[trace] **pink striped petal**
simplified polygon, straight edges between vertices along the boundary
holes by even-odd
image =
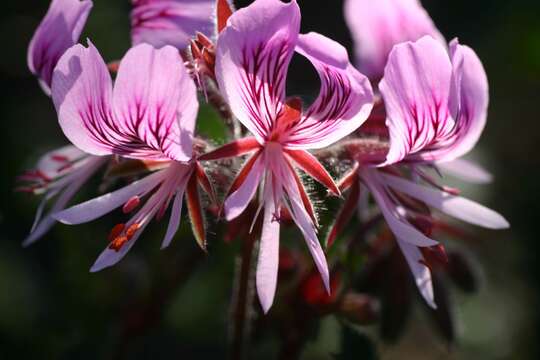
[[[415,246],[399,240],[397,242],[412,272],[416,284],[421,294],[427,303],[431,308],[435,309],[438,307],[435,303],[432,279],[430,269],[422,263],[424,259],[420,250]]]
[[[53,98],[59,117],[60,124],[67,137],[78,147],[84,151],[96,155],[115,154],[142,159],[188,161],[192,154],[192,139],[198,106],[195,85],[189,77],[181,59],[176,50],[170,46],[157,51],[148,45],[139,45],[129,50],[120,65],[113,95],[110,75],[103,60],[93,45],[89,43],[89,49],[78,45],[68,50],[59,62],[53,78]]]
[[[310,33],[299,36],[296,50],[312,62],[318,73],[321,81],[321,88],[317,99],[290,131],[289,137],[285,141],[287,148],[313,149],[325,147],[348,135],[362,125],[369,115],[373,106],[373,94],[371,86],[367,78],[361,74],[351,65],[345,48],[336,42],[317,33]]]
[[[449,215],[461,220],[483,227],[493,229],[504,229],[509,227],[509,224],[505,218],[496,212],[470,200],[459,196],[454,196],[442,191],[422,186],[408,180],[394,176],[385,174],[381,174],[381,179],[384,183],[398,191],[402,192],[420,200],[433,207]]]
[[[357,64],[361,72],[376,80],[382,76],[388,56],[394,45],[407,41],[415,41],[425,35],[430,35],[444,44],[445,40],[436,28],[428,14],[418,0],[345,0],[344,13],[347,24],[351,32],[355,45]]]
[[[387,156],[386,164],[394,163],[414,154],[428,151],[431,146],[441,147],[445,142],[452,141],[456,124],[455,116],[456,108],[449,102],[452,79],[452,65],[445,48],[432,37],[426,36],[414,43],[408,42],[395,46],[390,54],[383,78],[379,84],[379,88],[384,99],[387,115],[387,124],[390,134],[390,149]]]
[[[152,45],[157,48],[169,45],[173,46],[180,50],[186,48],[191,38],[195,36],[196,32],[200,32],[210,37],[214,32],[215,0],[132,0],[133,5],[133,9],[131,13],[131,35],[133,44],[147,43]]]
[[[191,159],[192,153],[192,141],[198,107],[196,88],[194,83],[188,75],[182,59],[175,48],[169,46],[156,50],[148,45],[144,44],[132,48],[125,56],[121,62],[115,84],[113,99],[114,107],[117,120],[116,124],[130,141],[141,143],[137,145],[127,143],[125,147],[125,155],[144,158],[165,156],[170,159],[180,161],[187,161]]]
[[[456,116],[457,126],[454,143],[446,149],[441,149],[440,152],[434,151],[431,157],[436,159],[453,160],[469,152],[476,144],[481,135],[486,124],[489,99],[488,80],[483,66],[480,60],[474,51],[468,46],[460,45],[455,38],[450,44],[450,54],[453,68],[453,72],[455,84],[452,100],[457,104],[458,110],[458,115]]]
[[[72,143],[85,152],[96,155],[107,155],[112,153],[110,142],[106,142],[102,137],[108,135],[107,126],[112,116],[111,104],[112,88],[112,81],[106,65],[101,56],[93,44],[89,43],[89,47],[85,48],[81,45],[76,45],[66,51],[59,61],[54,73],[52,84],[52,96],[58,115],[60,125],[64,133]]]
[[[279,237],[280,225],[276,218],[275,214],[276,204],[271,190],[272,186],[269,184],[265,190],[266,194],[264,201],[264,215],[262,232],[259,249],[258,261],[256,271],[256,287],[259,300],[263,309],[264,313],[268,312],[273,302],[277,283],[279,256]]]
[[[237,11],[228,19],[228,25],[221,33],[217,41],[216,60],[216,76],[220,89],[235,115],[257,138],[260,143],[269,135],[282,108],[285,98],[285,82],[288,65],[293,54],[298,37],[300,22],[300,13],[296,0],[286,4],[279,0],[258,0],[247,7]]]
[[[32,73],[38,77],[45,92],[49,95],[53,75],[53,71],[63,53],[77,42],[85,24],[88,16],[93,5],[91,0],[52,0],[47,13],[36,30],[29,45],[27,57],[28,66]]]

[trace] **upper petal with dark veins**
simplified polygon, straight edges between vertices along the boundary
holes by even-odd
[[[308,108],[299,121],[291,129],[285,141],[287,148],[301,148],[306,149],[323,148],[348,135],[362,125],[369,115],[373,106],[373,94],[371,86],[367,78],[361,74],[351,65],[345,48],[333,40],[316,33],[311,33],[299,36],[298,43],[296,50],[312,62],[318,73],[321,80],[320,92],[314,103]]]
[[[131,13],[131,35],[133,44],[147,43],[159,48],[168,45],[173,46],[180,50],[186,48],[191,38],[195,36],[196,32],[200,32],[208,36],[212,35],[214,31],[214,16],[215,0],[132,0],[133,5],[133,9]]]
[[[34,34],[29,46],[27,57],[28,66],[32,73],[38,77],[44,90],[49,94],[54,69],[59,59],[66,50],[75,44],[78,40],[86,21],[92,7],[92,1],[88,0],[53,0],[45,16]]]
[[[228,25],[221,33],[217,43],[216,66],[216,74],[219,87],[235,115],[256,137],[262,143],[276,125],[276,121],[285,99],[285,82],[288,66],[297,42],[300,23],[300,12],[295,0],[287,4],[277,0],[260,0],[247,7],[237,11],[228,19]]]
[[[387,124],[390,134],[390,148],[385,165],[405,159],[415,161],[449,161],[458,158],[473,148],[485,127],[488,103],[488,86],[486,74],[480,61],[473,50],[452,41],[449,55],[444,47],[431,37],[427,36],[413,43],[409,42],[396,46],[390,55],[384,76],[379,85],[384,100],[387,113]]]
[[[67,137],[78,147],[84,151],[96,155],[115,154],[135,158],[144,159],[189,161],[192,154],[192,138],[198,105],[195,85],[189,77],[181,59],[175,48],[169,46],[158,51],[145,43],[129,50],[120,65],[114,91],[112,89],[112,82],[105,63],[95,47],[90,43],[88,48],[77,45],[68,50],[60,60],[54,74],[52,92],[53,98],[59,117],[60,124]]]

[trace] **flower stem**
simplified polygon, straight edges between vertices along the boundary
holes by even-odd
[[[244,241],[241,256],[238,260],[238,264],[236,274],[236,282],[234,288],[232,317],[231,338],[231,359],[237,360],[244,359],[246,355],[248,342],[249,342],[250,322],[252,310],[251,306],[253,302],[254,294],[254,284],[253,280],[254,266],[254,260],[257,251],[255,245],[256,235],[257,231],[253,231]]]

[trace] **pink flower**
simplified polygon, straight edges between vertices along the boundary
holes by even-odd
[[[264,211],[263,225],[256,276],[256,287],[263,310],[268,311],[272,304],[276,287],[279,252],[280,208],[285,207],[303,234],[327,290],[329,292],[329,275],[325,256],[317,238],[316,219],[312,204],[295,170],[297,166],[333,191],[339,193],[331,177],[313,155],[305,150],[326,147],[354,131],[365,121],[372,107],[372,91],[367,79],[353,68],[343,47],[330,39],[315,33],[300,35],[300,10],[295,0],[287,4],[277,0],[257,0],[252,5],[237,11],[229,18],[228,25],[219,35],[216,52],[216,77],[221,91],[236,117],[255,136],[238,140],[200,157],[204,160],[251,154],[231,186],[224,204],[226,218],[231,221],[245,210],[260,184]],[[289,62],[295,51],[304,56],[314,65],[321,79],[320,95],[309,108],[303,109],[299,98],[285,98],[285,80]]]
[[[479,204],[457,195],[455,191],[439,186],[431,181],[429,177],[422,177],[428,186],[419,183],[420,181],[406,175],[406,167],[392,167],[384,171],[375,168],[361,167],[358,171],[361,180],[366,185],[379,207],[388,225],[392,231],[410,267],[420,292],[430,306],[436,308],[431,277],[431,270],[424,258],[423,248],[429,248],[433,249],[440,243],[430,238],[430,230],[434,222],[433,209],[457,219],[476,225],[491,229],[503,229],[509,226],[508,222],[498,213]],[[414,173],[423,174],[422,170],[416,166],[411,168]]]
[[[432,208],[468,223],[492,229],[503,229],[509,226],[508,222],[499,214],[474,202],[458,196],[458,190],[440,185],[423,170],[428,167],[437,167],[437,164],[455,160],[473,148],[480,136],[486,122],[488,99],[488,83],[483,66],[473,50],[460,44],[455,40],[450,43],[450,53],[434,38],[427,36],[415,42],[408,42],[396,45],[390,54],[384,76],[379,85],[385,107],[389,132],[389,149],[386,159],[374,160],[373,156],[365,157],[358,153],[359,165],[341,181],[341,190],[351,187],[351,193],[330,234],[329,242],[334,240],[338,231],[351,216],[359,198],[360,188],[356,181],[360,180],[370,191],[395,237],[412,271],[419,289],[430,306],[435,307],[430,270],[422,252],[423,248],[437,249],[438,242],[430,238],[430,229],[434,223]],[[457,166],[466,166],[468,179],[480,182],[490,179],[484,171],[461,159]],[[464,170],[454,165],[446,168],[456,175],[462,175]]]
[[[133,159],[163,163],[162,170],[157,171],[121,189],[59,212],[54,216],[60,221],[67,224],[77,224],[91,221],[121,206],[125,213],[135,210],[146,196],[146,201],[128,222],[114,227],[109,237],[111,244],[98,258],[91,271],[98,271],[119,261],[132,246],[152,218],[162,216],[172,201],[171,217],[162,247],[168,246],[179,226],[183,195],[187,188],[189,211],[197,213],[191,220],[196,230],[196,236],[201,236],[202,221],[197,190],[197,179],[201,179],[200,169],[192,157],[193,135],[198,107],[195,84],[189,77],[177,50],[169,45],[157,51],[149,45],[141,44],[129,50],[121,62],[114,86],[105,63],[95,47],[90,43],[88,48],[77,45],[68,50],[60,60],[54,74],[52,88],[52,95],[62,129],[68,138],[82,151],[98,156],[114,154]]]
[[[30,43],[27,56],[28,66],[32,73],[37,76],[44,91],[49,95],[53,72],[58,60],[66,50],[78,42],[79,37],[83,29],[92,6],[92,0],[52,0],[52,1],[47,13],[36,30]]]
[[[442,43],[446,41],[436,28],[428,14],[418,0],[345,0],[344,15],[351,32],[356,48],[357,65],[361,72],[367,75],[374,80],[378,80],[382,75],[388,56],[394,45],[407,41],[414,41],[425,35],[430,35]]]
[[[402,160],[413,161],[447,161],[457,159],[472,149],[478,140],[486,123],[488,103],[489,99],[487,78],[481,62],[471,48],[459,44],[457,40],[451,41],[449,54],[445,47],[427,35],[414,43],[409,42],[396,46],[390,55],[384,76],[379,85],[380,91],[384,100],[387,116],[387,124],[390,134],[390,148],[385,164],[395,163]]]
[[[132,0],[133,8],[131,15],[131,23],[132,27],[131,34],[133,44],[148,43],[158,48],[166,45],[170,45],[182,50],[186,48],[192,38],[198,31],[208,36],[212,36],[215,32],[214,17],[215,0]]]

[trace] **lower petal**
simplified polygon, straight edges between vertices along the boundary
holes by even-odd
[[[172,207],[171,214],[166,234],[164,239],[162,243],[161,250],[169,246],[180,225],[182,207],[182,203],[185,186],[183,183],[183,187],[177,191]]]
[[[503,229],[509,227],[509,223],[500,214],[477,203],[462,197],[453,195],[437,190],[423,186],[407,180],[390,175],[380,174],[383,181],[391,187],[420,200],[433,207],[449,215],[461,220],[483,227],[493,229]]]
[[[320,273],[326,290],[330,294],[329,271],[324,252],[317,237],[315,225],[313,223],[309,214],[303,205],[302,200],[291,173],[284,171],[283,177],[286,191],[290,201],[293,219],[296,224],[300,229],[304,237],[317,268]]]
[[[54,218],[63,223],[71,225],[75,224],[79,224],[91,221],[100,217],[123,205],[127,201],[134,196],[147,192],[157,185],[165,173],[161,171],[150,175],[123,188],[91,200],[85,202],[54,214]]]
[[[259,299],[264,312],[267,313],[272,305],[275,294],[277,282],[279,255],[279,236],[280,224],[274,217],[275,205],[273,196],[270,196],[265,199],[265,208],[262,232],[259,250],[258,260],[256,272],[256,286]]]
[[[439,162],[435,164],[441,171],[459,179],[472,183],[477,184],[485,184],[493,182],[493,175],[479,165],[472,161],[463,159],[458,159],[448,162]]]
[[[240,215],[245,209],[255,194],[257,188],[260,180],[260,178],[264,171],[264,166],[261,156],[256,161],[246,178],[243,184],[225,200],[224,206],[226,219],[229,221]]]
[[[148,222],[145,222],[137,231],[131,239],[127,242],[118,250],[111,249],[109,246],[102,252],[96,261],[91,268],[89,272],[97,272],[103,269],[114,265],[124,257],[134,244],[144,230]]]
[[[430,307],[434,309],[437,308],[434,299],[434,294],[431,273],[428,267],[422,263],[423,257],[418,247],[412,245],[400,240],[396,240],[413,274],[415,282],[421,294]]]

